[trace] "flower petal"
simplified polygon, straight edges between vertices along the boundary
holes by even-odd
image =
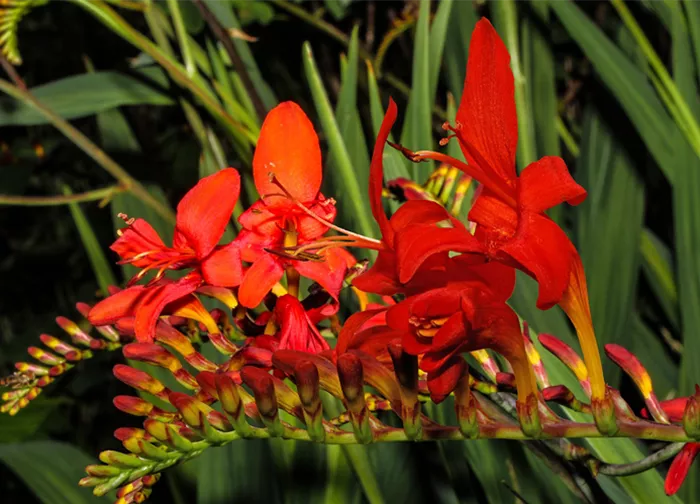
[[[567,202],[573,205],[577,205],[585,199],[587,194],[586,190],[574,181],[561,157],[547,156],[527,166],[519,176],[520,186],[519,204],[522,208],[535,213],[543,212],[563,202]]]
[[[369,188],[369,196],[372,213],[379,226],[383,238],[390,246],[393,242],[393,232],[385,213],[382,201],[382,190],[384,174],[383,165],[384,148],[389,136],[392,127],[397,117],[397,108],[394,101],[390,99],[389,104],[380,128],[375,144],[370,167]]]
[[[228,223],[240,193],[240,178],[238,172],[232,168],[226,168],[199,181],[183,198],[178,205],[177,212],[176,232],[181,233],[187,240],[188,245],[193,249],[200,260],[210,253],[220,240]]]
[[[315,240],[327,232],[330,228],[304,212],[296,218],[296,229],[298,236],[299,244]],[[334,201],[330,199],[326,199],[323,195],[319,193],[318,198],[318,202],[314,203],[309,209],[315,214],[327,221],[332,222],[335,220],[337,212]]]
[[[212,286],[219,287],[232,287],[240,285],[243,275],[241,259],[240,246],[237,242],[233,242],[224,246],[216,247],[213,252],[200,263],[200,269],[203,277],[206,283]]]
[[[258,200],[253,204],[239,216],[238,220],[244,229],[265,235],[272,233],[282,233],[282,218],[278,215],[270,211],[268,207],[262,200]]]
[[[345,252],[340,249],[331,249],[325,251],[320,254],[324,259],[323,261],[294,261],[293,266],[301,275],[315,281],[335,299],[337,299],[344,281],[348,266],[348,259]]]
[[[141,285],[136,285],[129,288],[119,291],[96,304],[90,310],[88,317],[89,322],[94,326],[110,325],[125,317],[133,316],[139,301],[145,292],[145,287]]]
[[[137,219],[123,231],[117,240],[111,245],[110,249],[117,253],[122,259],[127,260],[146,252],[167,249],[165,245],[158,234],[149,223],[144,220],[145,219]],[[148,266],[153,260],[148,257],[144,257],[130,263],[139,269]]]
[[[402,287],[398,279],[398,275],[395,254],[385,250],[380,250],[376,259],[371,267],[352,281],[353,285],[364,292],[373,293],[383,295],[393,295],[399,292]]]
[[[337,342],[335,347],[337,355],[339,355],[354,347],[353,342],[356,333],[357,333],[375,316],[385,311],[385,308],[373,309],[354,313],[346,320],[342,327],[338,336]]]
[[[686,477],[693,462],[700,451],[700,443],[687,443],[680,452],[674,459],[667,474],[665,482],[665,493],[670,496],[675,494],[680,488]]]
[[[399,281],[404,284],[409,281],[428,258],[442,252],[484,253],[484,249],[479,241],[460,224],[459,227],[443,228],[430,224],[421,224],[408,227],[396,235],[396,245],[399,268]]]
[[[201,283],[203,279],[197,274],[189,274],[177,281],[149,288],[147,288],[136,309],[135,328],[136,339],[141,342],[148,342],[153,341],[155,334],[155,329],[158,319],[166,305],[183,297],[194,292]]]
[[[544,310],[553,306],[560,301],[569,283],[573,257],[575,251],[571,242],[562,229],[545,215],[526,212],[521,215],[518,229],[514,237],[501,245],[501,250],[519,263],[524,271],[536,279],[539,285],[539,293],[537,301],[537,307]]]
[[[440,369],[428,374],[427,384],[429,389],[432,401],[437,404],[443,401],[455,388],[459,380],[467,369],[467,365],[464,359],[459,355],[455,355]]]
[[[284,270],[277,259],[270,254],[266,253],[253,263],[253,265],[246,271],[239,289],[239,302],[244,306],[248,308],[253,308],[259,305],[265,296],[282,277]]]
[[[512,180],[516,177],[515,170],[515,158],[518,134],[517,121],[514,94],[514,82],[508,50],[489,21],[483,17],[477,24],[472,34],[464,88],[461,101],[456,116],[459,135],[472,145],[488,163],[490,167],[480,166],[485,171],[489,168],[503,180]],[[465,156],[470,164],[481,164],[474,159],[467,149],[463,149]]]
[[[322,159],[318,137],[310,120],[296,103],[289,101],[280,104],[269,112],[263,123],[253,160],[253,170],[255,185],[261,197],[272,206],[290,206],[291,204],[285,197],[264,197],[268,194],[281,194],[281,189],[270,181],[270,173],[274,174],[281,185],[296,199],[301,202],[308,202],[314,200],[321,186],[322,174]]]
[[[468,219],[478,225],[477,229],[485,228],[487,241],[509,238],[515,233],[518,223],[518,214],[515,209],[509,206],[487,189],[483,188],[474,203],[468,215]]]

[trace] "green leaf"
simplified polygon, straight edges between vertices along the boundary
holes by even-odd
[[[109,500],[92,496],[90,489],[78,487],[77,482],[85,475],[84,468],[96,461],[77,448],[69,444],[55,441],[33,441],[31,442],[7,444],[0,445],[0,461],[10,468],[31,490],[43,504],[85,504],[106,502]]]
[[[375,227],[374,222],[368,217],[371,215],[367,193],[361,191],[351,159],[337,123],[330,103],[317,68],[309,42],[304,44],[302,57],[306,76],[320,122],[328,142],[331,156],[334,161],[333,168],[337,177],[333,177],[334,185],[332,194],[344,194],[339,202],[342,210],[339,214],[341,222],[367,236],[373,236]]]
[[[245,442],[231,443],[221,447],[211,448],[203,452],[198,461],[197,494],[197,504],[227,504],[237,502],[279,502],[280,495],[277,483],[278,479],[274,477],[274,465],[268,440],[246,440]]]
[[[118,284],[103,250],[87,218],[78,203],[69,203],[69,208],[79,233],[84,248],[87,254],[102,294],[107,297],[109,286]],[[66,196],[73,193],[68,186],[63,186],[63,192]]]
[[[174,101],[161,91],[127,75],[114,72],[97,72],[73,76],[33,88],[30,90],[39,101],[65,119],[73,119],[87,116],[125,105],[171,105]],[[15,125],[37,125],[48,124],[47,118],[30,106],[5,97],[0,100],[0,126]],[[151,72],[151,76],[158,75]]]
[[[592,64],[602,81],[609,87],[643,139],[646,146],[669,181],[673,183],[674,179],[673,167],[674,151],[677,141],[673,134],[677,129],[643,71],[625,55],[621,49],[606,37],[600,29],[572,1],[550,2],[550,6],[571,36],[576,41]]]
[[[0,445],[3,443],[17,443],[37,436],[39,430],[45,422],[49,416],[58,406],[66,401],[61,398],[54,398],[40,397],[35,399],[26,407],[19,412],[16,416],[0,415]]]
[[[576,169],[577,181],[590,192],[587,200],[575,210],[576,222],[576,243],[586,271],[591,311],[600,349],[608,343],[621,343],[629,331],[635,307],[635,299],[640,258],[640,247],[644,208],[644,187],[626,151],[616,142],[613,129],[605,123],[598,111],[592,106],[585,111],[581,150]],[[621,370],[607,359],[604,364],[605,377],[612,386],[616,386]]]
[[[453,7],[453,13],[450,17],[446,38],[445,55],[445,64],[448,88],[456,102],[460,101],[465,79],[467,57],[471,34],[477,21],[477,15],[472,2],[456,1]]]
[[[653,232],[645,228],[642,233],[641,250],[643,260],[642,267],[646,277],[664,312],[675,329],[679,329],[678,290],[676,286],[672,252]]]
[[[434,17],[430,28],[429,43],[429,95],[431,103],[435,102],[438,82],[442,67],[442,60],[446,39],[446,35],[450,18],[451,17],[454,3],[453,0],[442,0],[439,4]]]
[[[369,159],[366,141],[362,129],[357,104],[358,65],[359,41],[359,27],[355,26],[352,33],[345,70],[342,75],[341,88],[335,112],[335,118],[349,154],[352,165],[362,193],[367,194],[368,189]],[[331,178],[336,174],[331,170],[326,170],[326,178]],[[336,161],[332,159],[330,165]]]
[[[433,148],[432,128],[432,110],[430,68],[431,68],[429,26],[431,1],[427,0],[420,3],[413,57],[412,78],[412,86],[406,111],[406,116],[401,136],[401,143],[408,148],[413,150]],[[419,182],[427,178],[433,167],[433,162],[416,164],[412,163],[410,171],[412,179]]]

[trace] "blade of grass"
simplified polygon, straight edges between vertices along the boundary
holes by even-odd
[[[676,284],[672,252],[663,242],[648,229],[644,229],[642,234],[641,251],[643,260],[642,265],[645,275],[664,312],[675,329],[679,330],[678,290]]]
[[[98,284],[103,295],[108,296],[108,286],[118,285],[118,283],[109,265],[109,263],[91,225],[78,203],[73,202],[69,204],[70,211],[79,233],[84,248],[87,254]],[[72,192],[68,186],[63,186],[63,191],[65,195],[71,195]]]
[[[414,48],[412,72],[412,84],[403,128],[401,136],[401,143],[410,149],[429,149],[433,146],[432,127],[431,73],[429,25],[431,2],[427,0],[420,3]],[[421,182],[432,171],[434,163],[412,164],[410,168],[411,177],[414,181]]]
[[[438,81],[440,76],[446,39],[446,35],[449,22],[453,10],[454,0],[442,0],[438,5],[430,27],[429,42],[429,90],[430,104],[434,103],[436,98]]]

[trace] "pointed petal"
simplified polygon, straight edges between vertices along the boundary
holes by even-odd
[[[271,194],[279,194],[282,190],[270,181],[270,173],[274,174],[283,187],[296,199],[301,202],[308,202],[314,200],[320,188],[322,177],[322,160],[318,137],[310,120],[296,103],[290,101],[282,103],[270,111],[263,122],[253,161],[253,171],[256,188],[261,197]],[[267,203],[273,206],[291,206],[286,198],[278,197],[265,198]]]
[[[341,249],[331,249],[325,251],[320,254],[325,260],[319,262],[313,261],[294,261],[292,266],[303,276],[313,280],[319,284],[335,299],[337,299],[343,284],[344,279],[348,269],[347,257]]]
[[[562,159],[554,156],[547,156],[527,166],[519,176],[520,190],[519,203],[524,209],[537,213],[542,212],[563,202],[567,202],[573,205],[577,205],[585,199],[587,194],[586,190],[574,181]]]
[[[360,332],[365,325],[375,316],[385,311],[382,307],[381,309],[373,309],[355,313],[348,318],[343,325],[339,334],[336,346],[336,353],[339,355],[354,347],[353,342],[355,335]]]
[[[502,245],[501,250],[519,263],[524,271],[535,278],[539,285],[539,293],[537,303],[538,309],[548,309],[560,301],[569,282],[574,250],[573,246],[567,236],[559,226],[546,216],[527,212],[521,215],[518,231],[513,238]]]
[[[665,482],[665,493],[670,496],[675,494],[679,490],[687,475],[692,464],[700,450],[700,443],[688,443],[683,448],[679,454],[674,459],[667,474]]]
[[[515,233],[518,223],[518,214],[515,209],[509,206],[487,189],[484,188],[476,199],[468,215],[468,219],[478,224],[477,230],[482,226],[486,229],[488,237],[492,239],[501,239],[510,237]]]
[[[119,238],[111,245],[110,249],[117,253],[122,259],[127,260],[146,252],[157,250],[168,249],[165,245],[158,234],[149,223],[144,220],[139,218],[124,230]],[[151,263],[152,259],[145,257],[130,263],[138,268],[143,268]]]
[[[129,288],[119,291],[96,304],[90,310],[88,317],[89,322],[94,326],[110,325],[115,323],[120,319],[133,315],[140,299],[145,291],[145,287],[141,285],[136,285]]]
[[[296,228],[298,235],[299,244],[306,242],[312,241],[326,233],[330,228],[307,214],[303,214],[296,218]],[[328,222],[334,222],[337,212],[334,200],[326,199],[320,192],[318,196],[319,202],[314,204],[310,208],[311,211]]]
[[[203,277],[206,283],[212,286],[219,287],[232,287],[240,285],[243,276],[241,258],[240,247],[238,243],[233,242],[224,246],[216,247],[213,252],[200,263],[200,269]]]
[[[478,240],[462,226],[450,228],[443,228],[430,224],[420,224],[407,228],[396,236],[396,245],[399,268],[399,281],[404,284],[409,281],[428,258],[442,252],[484,253],[484,249]]]
[[[448,363],[439,370],[429,373],[427,382],[432,401],[436,403],[442,402],[455,388],[459,380],[466,370],[467,366],[465,361],[461,356],[457,355],[452,357]]]
[[[485,170],[490,169],[502,179],[511,180],[515,178],[515,158],[518,134],[514,92],[514,80],[510,65],[510,58],[507,48],[487,19],[482,18],[476,25],[471,38],[465,83],[461,102],[456,116],[459,135],[472,145],[488,163],[489,167],[481,166]],[[481,164],[464,148],[465,156],[470,164]]]
[[[240,193],[240,178],[238,172],[232,168],[227,168],[202,179],[188,192],[178,204],[176,230],[186,238],[188,244],[195,252],[200,260],[209,254],[219,241],[230,218]]]
[[[379,226],[384,241],[390,244],[393,243],[393,232],[385,213],[382,202],[382,190],[384,174],[383,169],[383,161],[384,149],[392,127],[396,119],[397,113],[397,106],[391,98],[376,140],[371,162],[369,184],[369,196],[372,213]]]
[[[483,290],[488,290],[490,298],[494,301],[500,301],[504,302],[509,299],[515,287],[516,276],[514,268],[495,261],[475,264],[472,255],[462,255],[453,258],[449,261],[447,275],[449,288],[466,287],[477,287]]]
[[[259,305],[265,296],[282,277],[284,270],[275,256],[266,253],[253,263],[253,265],[246,271],[239,289],[239,302],[244,306],[248,308],[253,308]]]
[[[392,229],[396,232],[400,232],[407,227],[417,223],[426,224],[431,224],[443,221],[451,221],[452,217],[444,207],[438,203],[424,200],[409,201],[404,204],[392,215],[391,222]]]
[[[268,206],[261,200],[258,200],[240,215],[238,219],[239,222],[245,230],[249,230],[264,235],[277,233],[282,234],[282,218],[269,210]]]
[[[247,262],[254,262],[264,255],[269,254],[264,249],[277,249],[283,245],[283,234],[262,235],[253,231],[243,230],[237,235],[234,241],[239,247],[242,259]]]
[[[135,332],[137,340],[143,342],[148,342],[153,341],[155,334],[155,329],[158,319],[166,305],[194,292],[201,283],[202,279],[198,274],[190,274],[174,282],[146,289],[146,293],[140,301],[136,310],[135,327]]]
[[[378,254],[377,258],[371,268],[353,280],[353,285],[364,292],[373,293],[383,295],[392,295],[398,293],[402,287],[398,280],[397,261],[395,254],[385,250],[381,250]]]

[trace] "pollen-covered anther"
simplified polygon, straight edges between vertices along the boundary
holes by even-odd
[[[409,324],[413,326],[415,329],[416,334],[422,337],[430,338],[434,337],[439,330],[445,323],[448,319],[448,317],[434,318],[420,317],[413,315],[409,318]]]

